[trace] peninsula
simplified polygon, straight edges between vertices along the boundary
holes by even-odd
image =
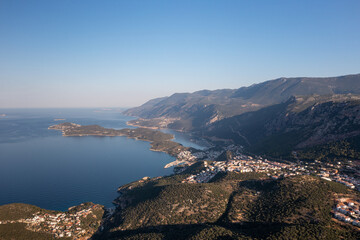
[[[62,131],[63,136],[124,136],[138,140],[146,141],[150,142],[152,151],[157,151],[164,152],[172,156],[176,157],[179,153],[190,150],[186,147],[182,145],[171,140],[175,137],[173,135],[154,130],[147,128],[137,128],[131,129],[127,128],[118,130],[109,128],[105,128],[98,125],[88,125],[84,126],[74,123],[66,122],[55,125],[50,126],[48,129],[58,130]]]

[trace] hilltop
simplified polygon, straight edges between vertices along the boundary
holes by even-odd
[[[358,199],[360,195],[340,184],[323,180],[319,178],[305,175],[273,180],[265,175],[257,173],[248,174],[231,172],[219,175],[207,183],[183,183],[183,180],[191,174],[198,172],[202,167],[198,165],[190,167],[186,172],[172,176],[138,181],[124,186],[119,189],[121,196],[115,201],[117,208],[113,215],[106,219],[103,225],[103,230],[94,235],[92,239],[255,239],[287,239],[299,236],[309,239],[342,239],[358,239],[360,235],[359,229],[350,225],[341,224],[332,218],[331,210],[339,196],[345,196]]]

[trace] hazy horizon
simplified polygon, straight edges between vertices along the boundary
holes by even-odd
[[[56,107],[46,107],[48,106],[42,107],[0,107],[0,109],[52,109],[98,109],[102,110],[103,109],[104,111],[108,109],[113,110],[117,110],[121,109],[123,110],[139,106],[145,103],[150,100],[157,98],[169,97],[173,94],[178,93],[193,93],[198,91],[209,90],[211,91],[214,90],[226,89],[224,88],[218,88],[216,89],[201,89],[193,91],[185,92],[175,92],[168,94],[170,95],[162,96],[157,96],[153,98],[147,99],[143,102],[137,105],[129,106],[115,106],[117,105],[111,106],[112,105],[104,106],[68,106],[64,107],[60,106]],[[297,78],[314,78],[339,77],[349,75],[356,75],[360,74],[360,73],[355,73],[351,74],[342,75],[334,76],[304,76],[294,77]],[[259,83],[274,80],[281,78],[290,78],[288,77],[282,76],[274,79],[270,79],[262,81]],[[258,83],[254,83],[246,86],[241,86],[238,88],[244,87],[248,87],[252,85]],[[230,88],[225,88],[228,89],[232,89]],[[231,88],[234,89],[238,89],[236,88]]]
[[[5,0],[0,2],[0,108],[88,108],[109,107],[124,108],[138,106],[153,98],[168,96],[177,92],[189,92],[229,88],[233,89],[281,77],[331,77],[359,73],[360,59],[360,33],[358,25],[360,17],[357,12],[360,7],[360,1],[311,1],[291,2],[283,0],[267,2],[241,1],[108,1],[45,1]]]

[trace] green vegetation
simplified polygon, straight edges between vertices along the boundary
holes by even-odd
[[[136,128],[134,129],[125,129],[117,130],[119,135],[122,136],[126,136],[130,138],[134,138],[138,140],[149,141],[151,144],[151,150],[155,151],[159,151],[168,153],[169,155],[176,156],[179,152],[189,149],[176,142],[170,141],[173,139],[173,135],[161,132],[161,131],[154,130],[146,128]]]
[[[137,127],[150,128],[155,129],[162,128],[166,128],[168,124],[172,122],[173,121],[162,118],[148,119],[143,119],[142,118],[133,120],[127,122],[128,125]]]
[[[0,221],[10,220],[16,220],[28,218],[32,217],[36,212],[45,213],[57,213],[57,211],[54,211],[42,209],[36,206],[27,204],[19,203],[14,203],[12,204],[1,205],[0,208]]]
[[[289,223],[293,224],[326,222],[330,220],[331,217],[330,212],[331,208],[334,204],[334,200],[331,194],[335,188],[326,182],[313,177],[304,176],[293,179],[285,179],[282,181],[275,181],[263,186],[260,189],[254,188],[256,190],[263,190],[254,203],[252,214],[248,216],[249,221],[256,222],[285,223]],[[342,186],[343,188],[341,192],[346,192],[346,187]],[[342,185],[336,184],[337,186]]]
[[[298,150],[296,156],[297,154],[298,159],[306,161],[311,161],[316,160],[326,162],[334,162],[341,161],[345,159],[350,159],[354,160],[356,159],[360,159],[360,135],[355,137],[349,138],[345,140],[338,141],[309,148]]]
[[[266,179],[268,178],[265,173],[250,172],[246,173],[228,172],[220,172],[213,178],[212,178],[210,182],[223,182],[236,181],[236,182],[248,180],[253,180]]]
[[[199,161],[195,163],[189,167],[183,172],[181,173],[184,174],[197,174],[201,172],[201,171],[205,169],[204,163],[203,161]],[[208,161],[209,163],[211,162],[209,161]]]
[[[188,173],[161,178],[157,178],[142,182],[133,183],[131,189],[123,192],[122,199],[128,203],[116,212],[113,217],[106,223],[104,232],[95,236],[94,239],[355,239],[359,239],[360,233],[354,226],[338,224],[331,219],[331,210],[335,202],[335,195],[344,194],[358,198],[359,194],[338,183],[325,181],[319,178],[310,176],[300,176],[276,180],[269,180],[265,175],[257,173],[236,173],[218,174],[211,183],[193,184],[180,184],[181,180],[186,177]],[[203,167],[199,164],[189,171],[199,171]]]
[[[217,157],[216,161],[228,161],[232,159],[233,159],[233,153],[231,151],[227,150],[228,151],[225,151],[222,153]]]
[[[99,228],[104,212],[103,206],[90,203],[84,203],[77,206],[73,207],[68,211],[64,212],[47,210],[28,204],[15,203],[0,206],[0,239],[12,239],[55,239],[53,232],[54,228],[49,227],[54,220],[53,219],[57,214],[66,216],[66,217],[75,221],[75,215],[83,210],[87,210],[91,209],[91,213],[79,217],[80,223],[76,228],[80,227],[89,237]],[[65,226],[61,224],[64,220],[58,221],[55,220],[54,224],[58,223],[60,228],[65,227]],[[40,221],[34,221],[35,217],[36,216],[46,217]],[[73,239],[64,237],[60,239]],[[51,219],[45,216],[52,216]],[[31,219],[30,222],[25,219]]]
[[[279,240],[298,239],[319,240],[317,239],[327,240],[350,239],[359,239],[359,233],[348,226],[344,226],[340,227],[334,223],[330,223],[328,226],[324,225],[314,224],[309,224],[285,226],[281,228],[278,232],[268,237],[269,240]]]
[[[13,240],[17,239],[36,240],[45,240],[56,239],[50,233],[34,232],[26,229],[26,224],[24,223],[12,223],[8,224],[0,224],[0,239],[3,240]],[[67,239],[69,240],[72,238],[60,238],[63,240]]]
[[[176,156],[179,152],[190,149],[185,147],[178,143],[171,141],[173,139],[173,135],[165,133],[159,131],[146,128],[122,129],[118,130],[106,128],[96,125],[81,126],[76,124],[70,123],[62,123],[57,125],[49,127],[49,129],[62,130],[64,136],[125,136],[139,140],[145,141],[149,141],[151,144],[151,150],[165,152],[172,156]]]
[[[195,233],[196,234],[189,239],[193,240],[202,240],[206,239],[208,240],[227,239],[248,239],[248,237],[244,236],[222,226],[214,225],[206,225],[208,226],[204,226],[204,228],[200,229],[199,232]]]
[[[260,238],[273,239],[356,239],[360,236],[358,231],[350,226],[346,227],[335,224],[331,219],[331,210],[335,203],[335,198],[334,194],[348,194],[352,192],[343,185],[337,183],[325,181],[311,176],[300,176],[292,178],[288,178],[278,181],[247,181],[243,182],[239,185],[239,189],[235,192],[229,205],[229,213],[225,222],[240,223],[244,222],[253,226],[270,226],[277,231],[270,231],[259,228],[258,232]]]
[[[256,144],[248,148],[249,151],[255,152],[262,155],[268,155],[275,158],[289,158],[291,155],[292,149],[293,151],[297,144],[301,142],[303,133],[301,133],[298,131],[290,131],[292,132],[287,132],[282,134],[278,134],[267,137],[262,140],[261,143]]]
[[[51,214],[57,213],[57,211],[53,211],[42,209],[36,206],[27,204],[19,203],[14,203],[12,204],[8,204],[0,206],[0,221],[14,221],[28,218],[32,218],[34,214],[38,212],[42,214],[48,213]],[[0,240],[27,239],[32,239],[36,240],[49,239],[55,239],[52,234],[48,233],[40,232],[36,232],[26,229],[26,223],[8,223],[4,224],[0,224]],[[67,239],[66,237],[61,239]]]
[[[87,202],[73,207],[69,209],[66,213],[72,214],[76,214],[76,213],[81,211],[82,210],[91,208],[92,210],[92,214],[90,214],[85,217],[81,217],[81,223],[80,227],[87,230],[92,231],[97,230],[100,225],[100,223],[104,214],[104,211],[103,206],[99,205],[93,205],[95,204],[91,202]]]
[[[338,196],[347,196],[356,199],[360,199],[360,194],[340,184],[323,180],[319,178],[305,175],[276,180],[272,180],[262,173],[218,173],[210,183],[192,184],[180,183],[189,175],[201,171],[204,167],[203,162],[198,162],[182,173],[170,176],[150,179],[146,178],[126,185],[120,188],[122,194],[116,202],[123,207],[117,209],[112,217],[104,222],[104,231],[92,236],[95,239],[264,239],[359,239],[360,231],[348,224],[339,224],[331,219],[331,210]],[[21,223],[0,224],[0,239],[53,239],[50,234],[42,232],[34,232],[26,229],[26,225]],[[0,207],[0,216],[2,220],[29,218],[36,212],[51,212],[37,207],[25,204],[8,204]],[[88,228],[95,229],[99,227],[99,220],[103,213],[103,209],[94,207],[93,212],[96,217],[91,214],[81,219],[82,228]],[[93,203],[85,203],[70,209],[67,213],[74,213],[91,207]]]
[[[130,138],[135,138],[140,140],[157,142],[168,141],[172,139],[173,139],[173,135],[150,129],[146,128],[136,128],[134,129],[125,129],[117,130],[119,134],[122,134]]]

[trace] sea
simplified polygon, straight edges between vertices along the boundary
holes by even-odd
[[[149,142],[136,140],[125,137],[101,137],[97,136],[63,137],[60,131],[48,130],[49,126],[65,122],[72,122],[83,125],[96,124],[104,127],[117,129],[132,128],[125,123],[133,118],[122,114],[123,109],[97,109],[88,108],[84,109],[0,109],[0,205],[11,203],[23,203],[32,204],[47,209],[65,211],[70,207],[85,202],[91,202],[104,205],[106,207],[113,207],[112,201],[118,196],[117,189],[120,186],[146,176],[150,177],[172,175],[173,168],[164,169],[164,165],[176,159],[164,153],[151,151]],[[186,146],[202,149],[206,147],[185,134],[167,130],[176,136],[174,140]]]

